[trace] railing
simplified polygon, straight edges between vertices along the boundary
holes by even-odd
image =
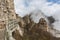
[[[6,27],[7,35],[5,35],[9,38],[6,40],[15,40],[12,36],[12,32],[16,30],[19,26],[17,21],[12,19],[8,21]]]
[[[18,30],[20,35],[23,36],[23,34],[22,30],[19,26],[17,21],[12,19],[8,21],[6,27],[6,40],[15,40],[12,36],[12,32],[16,30]]]
[[[18,22],[15,20],[10,20],[12,21],[8,21],[8,25],[7,29],[12,31],[12,30],[18,26]]]

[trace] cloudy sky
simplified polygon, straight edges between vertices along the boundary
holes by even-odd
[[[50,16],[57,13],[58,12],[60,12],[60,0],[14,0],[15,8],[16,13],[20,15],[22,17],[27,14],[30,14],[28,13],[34,10],[39,9],[47,16]]]
[[[53,16],[53,19],[54,17],[56,21],[52,24],[54,29],[59,30],[60,32],[60,0],[14,0],[15,11],[18,15],[19,13],[19,16],[23,17],[31,12],[35,10],[39,10],[38,9],[42,11],[44,14],[44,15],[49,16]],[[59,34],[59,36],[60,36],[60,35]]]
[[[36,10],[40,9],[44,14],[44,15],[49,16],[53,16],[55,19],[56,20],[53,24],[55,29],[59,30],[60,32],[60,0],[14,0],[14,4],[15,10],[16,13],[20,15],[19,16],[23,17],[33,11]],[[58,20],[58,21],[57,22],[57,20]]]

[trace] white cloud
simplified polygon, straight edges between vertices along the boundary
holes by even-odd
[[[52,16],[56,19],[54,20],[59,20],[58,22],[53,23],[55,29],[59,30],[60,31],[59,27],[60,29],[60,5],[60,4],[54,3],[54,4],[51,2],[47,2],[47,0],[30,0],[30,2],[27,0],[29,5],[29,6],[26,7],[24,3],[24,0],[14,0],[15,8],[16,13],[20,15],[21,17],[25,17],[24,16],[29,14],[31,12],[37,9],[39,9],[47,16]]]
[[[24,17],[24,16],[29,14],[31,12],[35,10],[39,9],[47,16],[51,16],[52,15],[56,20],[59,19],[60,15],[57,19],[56,15],[57,17],[60,13],[60,4],[54,3],[54,4],[51,2],[47,2],[47,0],[14,0],[15,10],[18,15],[19,13],[19,16]],[[27,7],[25,6],[24,1],[27,1],[28,5]],[[57,13],[58,13],[58,14],[57,15]],[[55,15],[55,16],[54,17],[54,15]]]
[[[46,14],[44,15],[50,16],[54,14],[56,13],[54,12],[58,12],[56,11],[60,10],[60,5],[58,4],[54,4],[50,6],[46,5],[48,4],[43,4],[45,5],[40,9]]]
[[[31,2],[28,1],[28,0],[25,1],[29,2],[28,4],[30,5],[27,7],[25,7],[24,0],[17,0],[19,1],[15,0],[14,0],[16,13],[23,17],[24,15],[28,14],[32,11],[38,9],[40,9],[45,15],[50,16],[56,12],[56,11],[60,9],[60,5],[55,3],[55,4],[52,4],[52,3],[53,2],[48,2],[45,0],[30,0]],[[50,4],[51,4],[53,5],[49,6],[47,5]]]
[[[60,9],[56,11],[54,15],[52,15],[54,19],[55,18],[56,21],[51,25],[55,26],[53,28],[60,31]]]
[[[40,0],[31,0],[33,1],[29,2],[29,6],[27,7],[25,6],[24,1],[25,0],[17,0],[19,1],[15,0],[14,0],[15,8],[16,13],[20,15],[22,17],[27,14],[28,14],[32,11],[38,8],[39,9],[41,5],[46,1],[42,0],[43,1]],[[24,14],[24,15],[23,16],[23,14]]]

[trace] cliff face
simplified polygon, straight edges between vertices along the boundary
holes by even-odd
[[[17,40],[60,40],[60,39],[52,36],[53,35],[48,32],[47,31],[47,27],[48,27],[46,22],[42,17],[39,22],[40,23],[34,23],[30,18],[30,16],[26,15],[28,16],[26,16],[22,18],[17,18],[20,19],[19,24],[22,29],[24,29],[24,32],[23,37],[19,35],[19,33],[16,29],[16,31],[12,33],[14,34],[13,37]]]
[[[27,15],[27,16],[24,17],[23,18],[19,17],[18,15],[16,16],[15,11],[14,11],[14,6],[13,6],[14,4],[13,4],[13,0],[0,0],[0,28],[2,28],[3,27],[4,28],[6,25],[5,25],[6,20],[8,20],[8,17],[9,19],[16,19],[18,21],[18,23],[20,26],[23,29],[24,32],[23,37],[19,33],[17,30],[13,32],[13,36],[16,40],[60,40],[59,38],[58,39],[52,36],[51,34],[47,32],[47,28],[48,28],[46,21],[42,17],[41,20],[39,21],[39,23],[35,23],[30,19],[30,16]],[[0,34],[2,36],[1,34],[3,33]],[[18,17],[16,18],[16,17]],[[3,26],[4,26],[4,27]],[[3,39],[3,38],[2,39]]]
[[[16,15],[14,9],[14,5],[13,1],[15,0],[0,0],[0,40],[5,40],[6,33],[5,35],[6,31],[6,28],[5,30],[6,26],[9,26],[7,25],[6,25],[10,19],[16,19]]]
[[[15,0],[0,0],[0,20],[7,20],[8,18],[12,19],[16,19],[16,16],[14,8],[14,2],[13,1]]]
[[[0,0],[0,24],[1,24],[5,25],[6,23],[5,22],[9,20],[7,19],[16,19],[16,15],[14,9],[14,2],[13,1],[15,0]]]
[[[14,0],[5,0],[6,4],[6,8],[7,12],[6,10],[7,14],[7,17],[10,19],[16,19],[16,14],[14,8]]]

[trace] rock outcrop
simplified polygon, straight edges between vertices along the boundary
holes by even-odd
[[[39,22],[40,23],[34,23],[30,18],[30,16],[26,15],[28,16],[22,17],[24,18],[19,18],[20,20],[19,24],[22,29],[24,29],[24,32],[23,37],[20,36],[18,31],[17,30],[14,32],[12,33],[15,35],[13,35],[16,40],[60,40],[60,39],[53,36],[51,36],[53,35],[48,32],[47,31],[47,27],[48,27],[46,22],[42,17]]]
[[[33,22],[30,18],[30,16],[26,15],[25,17],[21,18],[20,16],[16,15],[15,10],[14,12],[14,8],[13,4],[14,6],[13,1],[15,0],[0,0],[0,29],[5,28],[6,24],[4,23],[9,20],[7,19],[16,19],[19,25],[22,29],[23,29],[24,33],[22,37],[17,30],[12,33],[14,38],[17,40],[60,40],[59,38],[54,37],[48,32],[47,31],[47,26],[48,28],[47,23],[42,17],[41,20],[40,19],[39,23],[37,23]],[[4,40],[4,39],[5,33],[4,35],[5,31],[4,33],[5,30],[1,30],[0,33],[0,40]]]

